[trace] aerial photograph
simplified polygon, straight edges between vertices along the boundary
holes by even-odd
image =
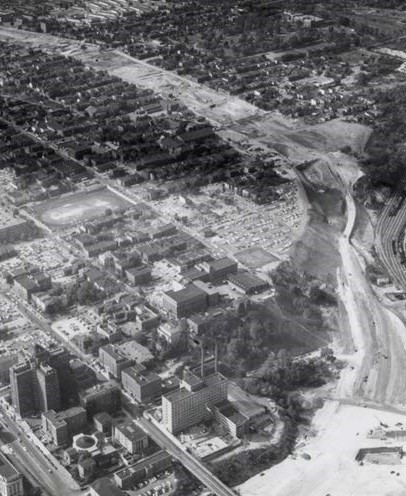
[[[0,496],[406,496],[406,0],[0,0]]]

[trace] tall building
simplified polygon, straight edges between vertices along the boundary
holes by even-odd
[[[175,434],[209,418],[212,414],[210,409],[214,404],[227,399],[228,387],[228,381],[221,373],[215,373],[204,378],[200,378],[191,373],[187,373],[182,380],[180,389],[169,393],[162,397],[162,409],[163,417],[162,421],[165,428],[170,432]]]
[[[2,385],[6,385],[10,383],[10,368],[14,365],[19,364],[19,357],[17,352],[12,354],[4,355],[0,358],[0,382]]]
[[[51,410],[59,410],[61,405],[60,396],[60,391],[58,375],[55,369],[48,365],[41,363],[39,367],[36,370],[36,374],[38,390],[38,410],[41,412]]]
[[[24,363],[24,364],[12,366],[10,370],[10,379],[12,403],[16,410],[17,414],[23,417],[35,414],[37,409],[36,398],[34,384],[34,376],[32,364],[28,363]]]
[[[70,352],[63,348],[55,348],[50,350],[49,357],[49,364],[52,368],[56,370],[61,390],[65,391],[65,388],[70,388],[72,381],[71,375],[69,372],[69,365],[71,358]]]
[[[0,496],[24,496],[24,492],[23,479],[22,475],[16,469],[6,458],[3,454],[0,454]]]
[[[69,390],[68,386],[71,374],[70,375],[69,361],[65,361],[69,354],[63,350],[57,349],[49,351],[40,346],[36,346],[33,355],[33,359],[29,362],[15,365],[10,368],[10,379],[12,403],[18,413],[22,418],[49,410],[59,410],[61,407],[61,387],[64,392],[63,399],[69,400]]]

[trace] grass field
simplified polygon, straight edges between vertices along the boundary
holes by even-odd
[[[239,252],[234,255],[237,260],[250,268],[259,268],[263,266],[272,262],[278,261],[278,259],[274,256],[268,252],[261,248],[254,247],[243,250]]]
[[[129,207],[130,203],[121,198],[111,191],[106,188],[90,192],[73,194],[65,197],[45,202],[33,209],[41,220],[43,222],[51,227],[66,227],[93,219],[104,215],[107,209],[114,211],[122,210]]]

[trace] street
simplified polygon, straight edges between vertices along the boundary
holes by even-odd
[[[179,460],[185,468],[186,468],[209,489],[218,496],[235,496],[235,492],[223,483],[207,469],[201,461],[197,460],[194,456],[187,452],[179,446],[165,433],[150,421],[143,418],[137,418],[136,421],[140,426],[155,442],[168,451],[171,455]]]
[[[12,453],[9,455],[10,459],[23,474],[27,476],[28,480],[35,480],[39,486],[42,486],[50,496],[73,496],[80,493],[80,488],[65,469],[59,465],[56,460],[51,462],[29,438],[23,431],[18,428],[15,422],[10,419],[4,410],[0,408],[1,413],[0,422],[4,428],[13,434],[18,439],[11,443]]]

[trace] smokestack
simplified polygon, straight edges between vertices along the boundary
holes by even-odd
[[[204,347],[202,342],[201,347],[201,378],[205,377],[204,376]]]
[[[217,341],[216,339],[215,344],[215,373],[219,372],[218,371],[218,348]]]

